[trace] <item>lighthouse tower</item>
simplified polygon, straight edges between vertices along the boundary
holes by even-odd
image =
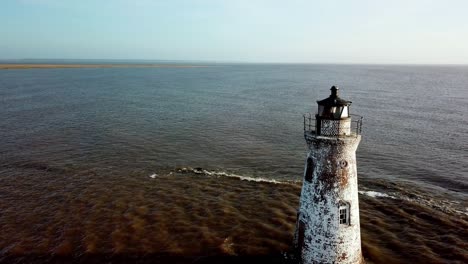
[[[338,88],[333,86],[329,97],[318,102],[318,110],[314,120],[312,114],[304,115],[304,134],[308,149],[295,233],[294,244],[298,257],[302,263],[363,263],[361,247],[356,160],[355,152],[361,139],[360,135],[362,122],[362,117],[350,116],[349,108],[352,102],[339,98],[338,93]]]

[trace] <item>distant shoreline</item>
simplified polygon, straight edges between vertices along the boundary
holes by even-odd
[[[191,68],[208,67],[210,66],[192,65],[165,64],[17,64],[11,63],[13,64],[0,64],[0,70],[17,69],[45,69],[66,68]]]

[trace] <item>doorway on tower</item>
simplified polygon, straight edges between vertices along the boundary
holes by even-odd
[[[306,163],[307,163],[306,167],[305,180],[309,182],[312,182],[312,179],[314,168],[313,160],[310,158],[308,158]]]

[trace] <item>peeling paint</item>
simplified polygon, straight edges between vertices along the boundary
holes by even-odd
[[[305,137],[308,144],[308,151],[307,160],[314,163],[311,181],[303,181],[295,237],[295,247],[302,263],[363,263],[360,232],[357,176],[356,159],[355,152],[361,139],[360,135],[353,135],[336,137],[318,136],[310,132],[306,132]],[[349,224],[340,224],[340,217],[339,212],[340,204],[349,204]],[[306,161],[304,178],[306,176],[308,165]]]

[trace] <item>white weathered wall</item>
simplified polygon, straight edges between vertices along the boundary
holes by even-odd
[[[299,255],[303,263],[362,263],[360,231],[356,159],[355,152],[360,141],[360,136],[339,138],[317,136],[308,138],[309,153],[307,157],[312,159],[315,165],[311,182],[304,180],[302,189],[298,214],[298,221],[296,226],[295,243]],[[340,201],[350,203],[350,225],[339,224],[339,213]]]

